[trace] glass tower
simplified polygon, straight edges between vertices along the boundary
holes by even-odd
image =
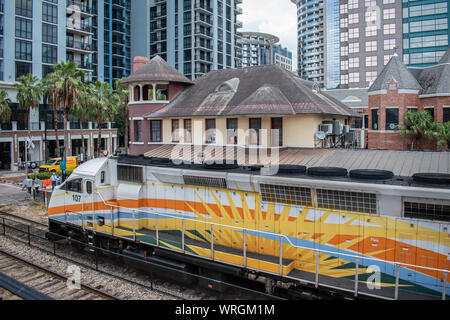
[[[436,64],[448,49],[450,32],[448,28],[450,20],[448,8],[449,4],[449,0],[433,0],[413,1],[403,0],[403,52],[404,62],[407,66],[418,67],[424,67]]]

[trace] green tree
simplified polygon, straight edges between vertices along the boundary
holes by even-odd
[[[28,114],[28,130],[27,135],[31,140],[31,110],[39,107],[42,91],[37,77],[33,76],[32,74],[28,74],[18,78],[18,83],[14,84],[15,89],[16,87],[17,93],[16,98],[20,106],[26,110]],[[28,160],[28,152],[27,143],[25,143],[25,149],[26,163]],[[25,164],[27,178],[28,176],[28,164]]]
[[[439,148],[443,148],[450,145],[450,121],[443,123],[437,123],[437,144]]]
[[[90,95],[86,94],[79,98],[77,105],[73,108],[71,114],[79,119],[79,124],[81,133],[82,141],[82,152],[84,156],[84,160],[86,160],[86,156],[87,154],[83,128],[83,121],[87,121],[91,120],[89,116],[89,96]],[[85,84],[83,84],[81,90],[86,93],[90,92],[89,91],[89,86]]]
[[[126,78],[123,78],[115,81],[115,92],[118,96],[120,100],[120,106],[117,110],[116,118],[116,122],[118,126],[118,135],[124,136],[124,141],[126,152],[128,154],[129,138],[129,89],[121,85]]]
[[[47,101],[47,104],[51,105],[53,112],[53,126],[55,131],[56,143],[56,152],[60,157],[64,156],[61,153],[59,137],[58,130],[58,113],[59,109],[58,102],[56,98],[56,90],[54,90],[55,85],[56,81],[56,77],[55,73],[49,73],[46,77],[41,80],[41,86],[44,99]]]
[[[8,96],[7,92],[4,90],[0,90],[0,118],[1,122],[7,122],[10,120],[11,116],[11,107],[10,107],[12,103]]]
[[[118,94],[113,92],[112,88],[110,84],[106,82],[97,81],[97,82],[90,84],[87,93],[87,106],[90,117],[98,126],[98,131],[97,148],[96,157],[100,157],[100,155],[102,124],[114,120],[114,116],[121,104],[120,98]]]
[[[426,138],[428,139],[432,139],[436,137],[435,132],[436,132],[436,128],[431,115],[427,112],[407,111],[404,116],[405,124],[403,125],[398,125],[396,130],[400,130],[402,137],[410,137],[414,140],[411,146],[411,150],[414,150],[419,140]]]
[[[68,139],[68,129],[67,125],[70,112],[75,108],[80,98],[84,93],[81,79],[84,79],[85,75],[83,71],[77,69],[78,67],[76,63],[72,61],[62,62],[53,66],[55,71],[53,76],[54,78],[54,87],[51,94],[54,95],[55,105],[63,110],[64,120],[64,137],[65,145],[64,158],[67,158],[70,145],[70,141]]]

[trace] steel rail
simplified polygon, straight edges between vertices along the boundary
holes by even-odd
[[[6,251],[0,249],[0,255],[7,256],[21,263],[29,266],[35,269],[65,281],[69,280],[69,278],[57,272],[48,269],[48,268],[38,265],[35,263],[24,259],[16,255]],[[80,287],[85,291],[90,292],[98,296],[103,297],[109,300],[121,300],[117,297],[99,290],[92,287],[86,284],[80,284]]]

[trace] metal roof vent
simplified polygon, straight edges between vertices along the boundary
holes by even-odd
[[[315,82],[312,88],[313,93],[316,94],[320,94],[320,88],[318,84],[316,83]]]

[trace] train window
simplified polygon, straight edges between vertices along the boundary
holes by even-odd
[[[102,171],[101,174],[100,180],[101,184],[104,184],[105,182],[105,171]]]
[[[220,188],[225,189],[227,188],[226,179],[222,178],[201,177],[197,176],[191,176],[185,175],[184,177],[183,175],[185,185],[203,186],[213,188]]]
[[[87,181],[86,184],[86,193],[90,195],[91,193],[92,195],[92,183],[91,181]]]
[[[70,192],[82,193],[82,179],[73,179],[75,180],[68,181],[66,184],[66,189],[69,193]]]
[[[331,190],[317,189],[317,203],[320,208],[333,209],[361,212],[373,214],[377,214],[377,201],[376,194],[371,193],[351,192],[345,191]]]
[[[118,172],[117,176],[119,181],[131,182],[138,183],[143,183],[143,167],[126,166],[122,165],[118,165],[117,168]]]
[[[425,219],[446,221],[450,221],[450,205],[426,203],[408,202],[404,202],[404,216],[408,218],[414,218]]]
[[[261,194],[263,201],[275,202],[293,204],[297,205],[310,206],[312,205],[311,189],[309,188],[279,185],[260,184]]]

